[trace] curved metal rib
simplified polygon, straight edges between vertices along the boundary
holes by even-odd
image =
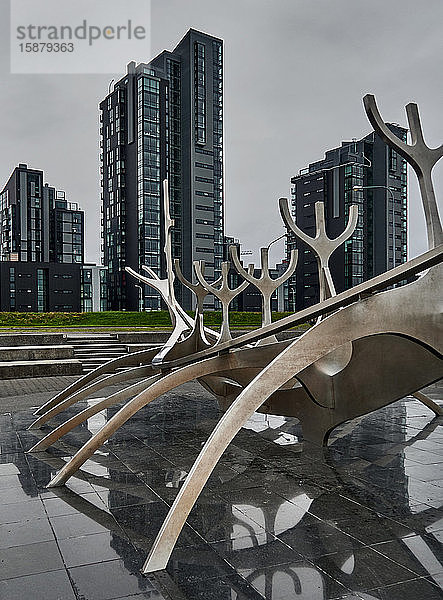
[[[168,374],[132,399],[123,407],[88,441],[50,482],[47,487],[56,487],[64,484],[74,472],[78,470],[85,461],[122,425],[134,414],[153,400],[181,384],[217,371],[230,368],[233,360],[233,355],[218,356],[183,368]]]
[[[428,408],[434,412],[436,416],[443,416],[443,407],[439,405],[422,392],[418,391],[412,394],[416,399],[422,403]]]
[[[156,370],[150,365],[146,365],[133,368],[127,371],[118,372],[88,386],[73,394],[46,412],[42,415],[27,428],[30,430],[39,428],[44,424],[62,411],[76,403],[88,397],[93,393],[114,384],[140,377],[146,377]]]
[[[131,366],[139,365],[145,362],[151,362],[152,358],[158,353],[159,347],[155,347],[147,350],[142,350],[115,358],[84,375],[57,394],[51,399],[45,403],[34,412],[35,415],[41,415],[84,387],[88,383],[95,380],[97,377],[111,373],[117,368]]]
[[[104,409],[114,405],[123,400],[125,400],[147,388],[160,378],[164,376],[163,374],[158,374],[138,382],[119,391],[87,408],[60,425],[43,438],[30,449],[27,453],[32,453],[45,450],[61,437],[86,420],[98,413]]]
[[[216,426],[196,460],[184,484],[176,498],[160,530],[143,568],[143,574],[165,568],[179,534],[193,506],[221,456],[241,427],[264,402],[275,392],[286,384],[290,378],[299,376],[303,370],[339,347],[363,336],[384,332],[396,333],[402,336],[408,327],[408,318],[400,314],[394,302],[384,323],[382,311],[376,311],[377,306],[366,309],[372,318],[362,322],[354,329],[347,326],[351,322],[356,322],[354,317],[363,316],[358,303],[336,313],[309,331],[285,349],[260,372],[235,400]],[[390,298],[396,298],[401,305],[405,293],[395,294],[402,288],[389,292]],[[373,300],[377,300],[380,309],[388,296],[382,294]],[[347,419],[345,407],[339,406],[342,421]]]
[[[294,344],[298,346],[303,338],[293,343],[273,360],[240,394],[222,417],[210,436],[196,460],[172,506],[160,530],[143,567],[142,572],[147,573],[166,568],[167,563],[180,533],[193,506],[221,456],[243,425],[270,395],[285,383],[291,377],[323,355],[323,350],[308,347],[296,352],[298,359],[294,364],[288,360],[288,355],[292,360]]]
[[[141,391],[146,389],[165,375],[163,373],[154,375],[144,380],[117,392],[110,396],[85,409],[52,431],[44,438],[37,443],[29,452],[37,452],[45,449],[76,426],[88,418],[104,409],[130,397]],[[288,342],[281,342],[276,346],[268,346],[258,354],[252,349],[247,349],[235,354],[236,369],[230,368],[228,373],[232,375],[236,381],[242,381],[246,378],[244,384],[249,383],[250,379],[264,366],[270,362],[280,350],[288,344]],[[252,376],[247,375],[243,377],[242,372],[251,370],[249,366],[252,361],[255,365]],[[197,379],[205,386],[207,379],[205,377]],[[223,375],[219,365],[216,370]]]

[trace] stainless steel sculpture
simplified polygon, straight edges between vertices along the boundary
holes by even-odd
[[[443,154],[443,148],[429,149],[424,142],[416,105],[408,105],[407,112],[412,134],[412,146],[400,141],[384,125],[372,96],[366,96],[364,102],[367,114],[376,131],[414,167],[418,175],[428,234],[429,250],[422,255],[337,295],[329,268],[329,259],[337,247],[352,235],[358,219],[357,207],[351,207],[349,221],[343,233],[333,241],[326,236],[322,203],[316,205],[316,237],[310,238],[292,222],[286,199],[280,199],[280,210],[286,226],[313,249],[317,256],[321,289],[319,303],[271,324],[270,297],[276,287],[293,274],[297,263],[294,252],[285,275],[275,281],[269,277],[267,250],[262,248],[261,278],[254,278],[252,267],[247,271],[242,267],[235,250],[231,250],[232,262],[246,281],[236,290],[230,290],[227,281],[227,262],[223,265],[221,282],[209,284],[204,277],[203,265],[194,263],[198,284],[190,283],[175,264],[177,278],[197,296],[197,309],[194,321],[179,306],[174,296],[170,238],[172,224],[167,206],[167,183],[164,190],[168,278],[163,280],[149,270],[150,279],[129,271],[140,280],[159,290],[169,308],[174,327],[173,333],[162,349],[144,350],[113,361],[82,378],[39,409],[39,417],[31,427],[38,427],[91,393],[115,382],[138,378],[136,383],[83,410],[52,431],[32,448],[31,452],[44,449],[91,415],[118,402],[129,400],[84,445],[50,482],[49,488],[64,484],[103,443],[136,412],[163,394],[188,381],[196,379],[216,396],[227,410],[202,449],[171,508],[143,568],[144,573],[165,568],[171,552],[190,511],[223,452],[248,418],[256,411],[297,417],[301,421],[304,438],[325,444],[332,429],[343,422],[391,403],[411,393],[440,416],[442,409],[419,391],[443,375],[443,336],[440,304],[443,251],[442,231],[431,178],[431,168]],[[227,309],[234,295],[249,283],[255,284],[263,296],[263,326],[259,329],[231,340]],[[202,313],[204,296],[211,291],[220,299],[224,308],[221,336],[203,327]],[[298,339],[277,342],[274,335],[314,317],[317,323]],[[406,285],[392,289],[393,285],[418,274],[422,276]],[[112,373],[120,366],[131,367],[122,373]]]
[[[168,308],[170,315],[173,328],[173,332],[161,350],[153,359],[153,364],[162,362],[165,356],[192,326],[192,320],[178,303],[176,299],[173,285],[174,283],[174,275],[172,267],[171,238],[171,230],[175,222],[171,219],[169,209],[169,193],[166,179],[163,183],[163,196],[165,231],[165,249],[167,277],[161,280],[152,268],[145,266],[141,267],[150,275],[150,279],[139,274],[129,267],[124,269],[141,282],[150,286],[157,290],[163,298]]]
[[[202,288],[211,293],[222,303],[222,324],[218,343],[232,339],[229,324],[229,306],[234,298],[247,288],[248,282],[245,281],[232,290],[229,286],[228,275],[230,264],[224,261],[221,266],[222,274],[220,278],[221,282],[219,287],[212,285],[205,280],[204,275],[205,264],[204,261],[194,261],[194,268],[197,278]]]
[[[439,216],[431,173],[434,166],[443,155],[443,145],[433,149],[429,148],[424,140],[417,104],[411,103],[406,106],[406,110],[412,143],[409,145],[398,138],[390,131],[383,121],[379,112],[373,95],[368,94],[363,99],[364,105],[368,118],[374,129],[385,142],[399,153],[414,169],[418,179],[425,216],[428,238],[428,247],[432,248],[443,243],[442,225]]]
[[[272,295],[278,287],[291,277],[295,270],[297,265],[298,256],[298,252],[294,250],[291,251],[290,260],[288,267],[284,274],[278,278],[272,279],[269,273],[269,263],[268,256],[269,248],[261,248],[261,273],[259,278],[253,276],[254,265],[249,265],[249,272],[244,269],[239,260],[236,246],[230,246],[230,252],[232,261],[238,271],[246,281],[254,285],[260,292],[262,296],[262,327],[271,324],[271,299]]]
[[[198,282],[194,284],[185,278],[181,270],[179,259],[174,259],[174,266],[177,277],[182,284],[183,285],[192,291],[196,298],[196,308],[193,331],[190,337],[192,336],[195,343],[194,344],[193,351],[200,349],[199,342],[202,341],[204,345],[209,347],[211,343],[207,338],[205,328],[203,322],[203,305],[205,297],[208,295],[208,289]],[[213,283],[216,285],[221,281],[221,277]],[[213,337],[212,341],[217,340],[217,336]]]
[[[314,251],[317,259],[319,275],[320,298],[320,302],[336,294],[335,288],[330,271],[329,264],[330,258],[336,249],[352,236],[357,224],[358,218],[358,205],[351,205],[350,210],[348,223],[343,233],[333,240],[327,237],[323,202],[316,202],[315,207],[316,233],[315,237],[311,237],[301,230],[294,222],[290,213],[288,200],[282,197],[279,201],[281,215],[286,226],[293,233]]]

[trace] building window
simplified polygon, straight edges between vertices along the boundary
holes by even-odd
[[[397,171],[397,153],[391,148],[389,148],[389,169],[392,173]]]
[[[37,312],[46,312],[48,309],[48,273],[46,269],[37,269]]]
[[[195,205],[195,208],[202,211],[214,211],[214,207],[210,206],[199,205]]]
[[[194,47],[194,107],[195,129],[195,139],[196,143],[206,144],[206,92],[205,69],[205,46],[199,42],[195,42]]]
[[[11,311],[15,311],[16,307],[16,297],[15,276],[15,269],[16,268],[12,267],[9,270],[9,277],[10,299],[10,309]]]
[[[81,273],[81,294],[82,312],[92,312],[93,304],[92,272],[92,269],[83,269]]]

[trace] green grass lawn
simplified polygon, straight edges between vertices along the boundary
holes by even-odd
[[[0,312],[0,328],[37,328],[41,327],[48,328],[94,328],[99,327],[132,328],[167,328],[172,326],[168,311],[136,312],[120,312],[108,311],[106,312],[73,313],[61,312],[42,313],[20,312]],[[243,312],[230,312],[230,323],[232,328],[254,328],[261,325],[261,313]],[[222,316],[220,311],[205,312],[204,321],[208,326],[220,326]],[[275,321],[286,316],[291,313],[273,313],[273,320]]]

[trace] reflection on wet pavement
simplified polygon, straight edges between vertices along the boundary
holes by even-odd
[[[63,488],[44,489],[53,475],[117,409],[109,409],[80,426],[46,452],[30,455],[24,452],[58,423],[56,418],[42,432],[25,430],[33,418],[31,411],[0,415],[0,598],[19,600],[24,598],[107,600],[117,599],[194,600],[323,600],[341,598],[430,600],[443,597],[443,555],[440,547],[443,536],[443,422],[411,397],[335,429],[326,449],[304,441],[298,420],[256,414],[238,434],[221,459],[189,517],[166,570],[144,578],[139,571],[170,506],[181,487],[201,447],[221,415],[214,400],[195,384],[187,384],[152,403],[126,423],[83,467]],[[437,384],[427,390],[433,400],[442,400],[442,387]],[[87,406],[85,401],[65,412],[73,415]]]

